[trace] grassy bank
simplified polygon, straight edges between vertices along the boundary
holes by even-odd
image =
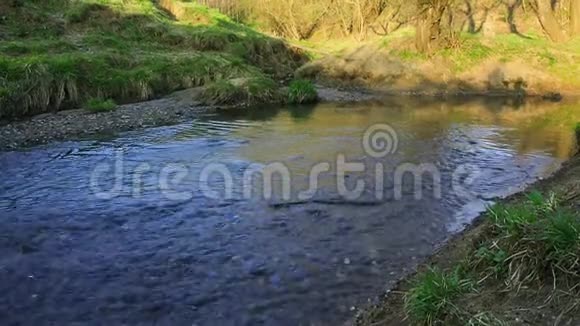
[[[312,47],[317,55],[315,60],[301,68],[298,72],[301,77],[374,87],[383,90],[399,92],[436,93],[461,93],[499,94],[512,93],[516,95],[546,95],[558,93],[565,95],[578,95],[580,86],[580,39],[573,39],[563,43],[552,43],[543,35],[533,32],[526,34],[499,34],[487,37],[483,35],[466,33],[459,34],[452,47],[439,50],[429,55],[415,51],[415,30],[411,27],[406,27],[385,37],[378,37],[361,44],[344,40],[336,42],[310,43],[303,42],[305,46]]]
[[[567,165],[552,178],[535,186],[534,190],[511,197],[493,206],[481,217],[478,225],[452,241],[436,254],[415,274],[402,281],[394,291],[381,303],[359,314],[357,325],[576,325],[580,322],[580,156],[576,155]]]
[[[187,1],[113,0],[31,0],[2,2],[0,8],[0,119],[9,119],[82,106],[94,98],[106,100],[111,99],[118,103],[151,99],[175,90],[202,85],[216,81],[240,78],[250,78],[271,81],[288,76],[299,66],[303,59],[301,54],[291,49],[282,41],[268,37],[233,21],[217,12]]]

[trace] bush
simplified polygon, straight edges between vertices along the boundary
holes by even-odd
[[[313,103],[318,100],[318,94],[316,89],[313,83],[309,81],[305,80],[295,80],[289,85],[288,94],[288,102],[294,104],[298,104]]]
[[[88,101],[86,105],[86,109],[90,111],[95,113],[100,112],[107,112],[115,110],[117,107],[117,105],[113,100],[109,99],[105,100],[96,98],[95,98],[88,100]]]

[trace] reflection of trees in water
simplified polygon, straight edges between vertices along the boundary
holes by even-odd
[[[387,123],[396,128],[402,138],[410,138],[437,146],[437,139],[447,139],[457,125],[501,126],[509,128],[499,133],[492,133],[486,137],[496,137],[488,140],[512,145],[520,153],[528,153],[536,151],[547,151],[560,158],[568,158],[575,145],[572,124],[580,120],[580,107],[542,101],[528,101],[523,103],[507,98],[457,98],[445,101],[431,98],[400,97],[362,103],[323,104],[314,106],[297,106],[285,108],[275,106],[238,110],[225,110],[178,133],[174,139],[185,139],[195,137],[206,137],[217,130],[222,137],[252,139],[247,145],[240,148],[240,155],[250,160],[267,162],[299,157],[307,155],[310,160],[328,160],[340,152],[353,159],[364,156],[360,142],[365,129],[376,123]],[[412,158],[417,151],[425,149],[411,144],[402,148]]]
[[[568,158],[576,146],[575,138],[573,134],[573,126],[576,121],[580,121],[580,105],[564,105],[560,103],[538,102],[530,102],[515,106],[508,102],[491,101],[475,101],[457,105],[447,103],[431,104],[412,111],[413,118],[409,121],[420,137],[429,138],[437,136],[442,130],[449,128],[451,124],[460,123],[475,123],[483,125],[498,126],[512,128],[501,134],[504,142],[517,144],[517,150],[521,153],[546,150],[560,158]],[[434,129],[427,126],[431,124],[438,124],[440,131],[433,135]]]

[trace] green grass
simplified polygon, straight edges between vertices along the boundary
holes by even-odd
[[[553,44],[543,36],[532,33],[526,35],[506,34],[499,34],[491,38],[485,38],[478,34],[462,33],[455,48],[448,49],[442,49],[429,56],[414,51],[414,29],[406,28],[385,37],[380,41],[379,46],[383,48],[388,49],[389,53],[405,61],[425,61],[430,60],[434,57],[444,58],[450,63],[453,70],[460,73],[476,67],[485,61],[493,59],[502,62],[520,61],[542,71],[545,71],[572,85],[580,86],[580,37],[561,44]]]
[[[559,278],[565,281],[571,277],[580,280],[580,217],[577,211],[573,211],[560,207],[560,200],[553,194],[545,196],[537,192],[532,192],[528,197],[527,201],[517,204],[497,205],[489,209],[488,213],[494,233],[494,237],[477,250],[474,266],[478,268],[482,267],[488,271],[492,271],[497,277],[504,278],[509,287],[519,288],[537,282],[544,282],[552,277],[554,284]]]
[[[281,100],[276,83],[272,79],[265,77],[259,77],[255,78],[242,78],[230,80],[221,80],[208,84],[203,91],[201,97],[206,104],[217,105],[250,106],[265,103],[280,102]]]
[[[533,226],[538,221],[538,216],[535,210],[531,209],[529,205],[507,205],[499,204],[492,207],[488,211],[488,215],[496,228],[507,235],[515,238],[519,238],[527,232],[529,228]]]
[[[117,105],[113,100],[109,99],[106,100],[94,98],[93,99],[89,99],[85,107],[88,111],[95,113],[102,112],[107,112],[115,110],[117,107]]]
[[[489,46],[482,44],[478,38],[474,37],[465,37],[465,35],[459,48],[455,49],[447,49],[441,50],[438,54],[446,58],[452,62],[456,71],[464,71],[475,66],[494,55],[493,48]]]
[[[313,103],[318,100],[318,94],[316,88],[312,82],[307,80],[295,80],[290,83],[288,90],[288,102],[294,104],[300,104]]]
[[[0,119],[10,119],[81,106],[91,98],[110,98],[119,103],[151,99],[179,89],[203,85],[217,81],[244,78],[260,79],[286,76],[299,66],[303,57],[296,53],[280,40],[271,38],[242,25],[237,24],[218,12],[190,2],[170,1],[186,8],[180,19],[175,20],[148,0],[31,0],[23,2],[21,7],[9,10],[2,27],[3,40],[0,44]]]
[[[467,294],[477,293],[474,284],[484,288],[493,280],[492,291],[518,291],[524,287],[547,286],[555,291],[561,291],[577,298],[580,293],[578,286],[580,279],[580,212],[561,206],[564,200],[555,194],[546,195],[539,192],[530,192],[526,198],[512,203],[496,205],[489,208],[487,215],[490,225],[477,248],[470,252],[456,264],[452,272],[446,272],[436,269],[430,269],[426,272],[418,275],[412,288],[406,293],[404,306],[409,322],[418,325],[440,325],[451,324],[474,325],[491,325],[504,326],[506,322],[489,313],[469,311],[474,307],[458,306],[458,302],[464,302]]]
[[[482,246],[476,251],[474,256],[477,261],[477,263],[486,266],[486,269],[492,273],[490,274],[495,276],[500,277],[504,276],[507,271],[506,262],[509,257],[508,253],[504,250],[495,245],[490,247],[486,246]]]
[[[549,217],[547,222],[541,230],[539,240],[544,242],[547,255],[546,260],[560,269],[564,271],[580,272],[579,268],[580,266],[580,219],[578,215],[573,212],[564,210],[559,210]]]
[[[437,325],[442,324],[445,318],[459,317],[461,311],[455,304],[455,300],[464,294],[474,291],[474,283],[468,278],[466,278],[459,267],[449,274],[435,269],[431,269],[418,277],[416,284],[407,294],[405,298],[405,308],[407,316],[412,323],[418,325]]]

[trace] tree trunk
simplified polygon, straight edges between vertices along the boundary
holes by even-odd
[[[430,52],[430,44],[429,25],[426,21],[418,20],[416,26],[416,34],[415,43],[417,51],[424,53]]]
[[[419,13],[416,25],[416,35],[415,44],[418,51],[425,53],[430,53],[438,49],[441,39],[441,24],[444,12],[447,6],[445,1],[435,0],[428,4],[419,6]]]
[[[570,34],[577,37],[580,36],[580,0],[570,0]]]
[[[557,20],[552,7],[550,0],[537,0],[537,13],[538,19],[544,31],[553,42],[561,42],[565,40],[566,36]]]

